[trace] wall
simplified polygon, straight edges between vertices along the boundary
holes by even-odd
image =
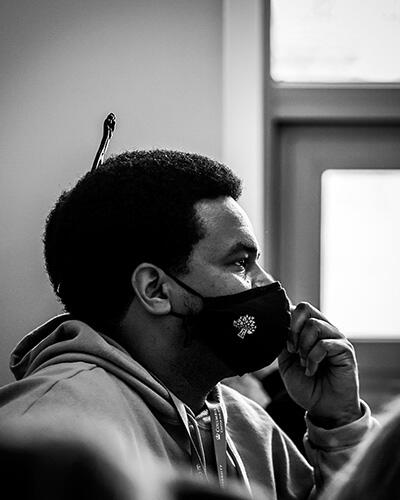
[[[91,165],[101,134],[102,120],[112,110],[118,117],[117,129],[109,149],[109,153],[117,153],[125,149],[161,147],[194,151],[222,160],[222,0],[115,0],[111,2],[103,0],[36,0],[2,0],[0,8],[0,108],[1,112],[0,161],[0,385],[12,380],[7,366],[10,349],[26,332],[61,310],[52,293],[43,267],[41,236],[46,215],[63,188],[73,184]]]

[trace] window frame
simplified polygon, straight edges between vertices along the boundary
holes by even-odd
[[[264,158],[264,208],[265,232],[267,236],[264,240],[265,258],[266,266],[272,270],[278,268],[279,258],[279,228],[280,224],[278,211],[274,208],[277,204],[276,178],[279,174],[279,148],[282,127],[293,125],[367,125],[400,125],[400,83],[387,84],[383,83],[285,83],[275,82],[270,75],[270,33],[271,5],[270,0],[265,0],[263,4],[264,8],[264,86],[264,135],[265,139]]]
[[[263,117],[264,143],[264,249],[266,268],[273,273],[281,268],[280,172],[282,167],[279,153],[284,129],[289,126],[326,125],[400,126],[400,84],[374,83],[281,83],[273,81],[270,75],[270,31],[271,7],[270,0],[263,0],[264,50],[263,70],[264,80],[264,113]],[[356,339],[352,340],[357,355],[361,384],[361,394],[369,403],[373,411],[379,411],[385,403],[400,392],[400,366],[398,362],[400,355],[400,340],[377,339]],[[316,291],[320,297],[320,282]]]

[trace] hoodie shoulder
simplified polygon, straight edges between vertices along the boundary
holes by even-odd
[[[102,360],[107,360],[118,365],[130,355],[120,346],[81,321],[73,319],[69,314],[63,314],[52,319],[26,335],[17,345],[12,352],[10,360],[10,367],[17,381],[50,365],[80,360],[93,362],[97,364]]]
[[[13,358],[17,381],[0,389],[0,421],[5,416],[26,418],[29,414],[40,420],[56,422],[61,425],[68,421],[90,420],[99,417],[116,425],[124,426],[129,419],[136,422],[143,421],[147,422],[152,412],[167,420],[177,420],[176,412],[170,402],[167,390],[118,343],[94,330],[85,323],[63,316],[52,320],[30,334],[20,342],[14,352]]]
[[[116,397],[120,398],[116,384],[105,371],[94,364],[81,361],[76,361],[71,363],[62,363],[50,365],[23,379],[7,385],[0,389],[0,414],[2,419],[13,418],[26,418],[32,416],[45,420],[51,414],[60,416],[74,413],[77,415],[87,413],[93,413],[92,407],[99,409],[100,404],[105,407],[109,405],[111,401],[115,402]]]
[[[120,386],[120,382],[102,368],[90,363],[78,361],[71,363],[62,363],[49,366],[23,379],[7,385],[0,389],[0,432],[7,432],[7,429],[23,430],[29,435],[39,439],[50,437],[76,439],[84,443],[92,440],[96,445],[103,442],[106,449],[123,447],[131,450],[139,455],[141,447],[140,427],[136,423],[140,417],[141,404],[137,395],[132,394],[131,402],[135,401],[130,409]]]
[[[18,380],[0,389],[0,419],[15,418],[28,418],[32,416],[41,421],[64,423],[68,420],[91,418],[99,412],[107,418],[119,406],[125,402],[120,389],[121,381],[116,379],[115,373],[125,372],[132,363],[131,358],[123,349],[101,335],[83,322],[72,319],[67,313],[50,320],[24,337],[15,348],[11,356],[11,368]]]

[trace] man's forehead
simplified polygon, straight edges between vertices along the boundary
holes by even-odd
[[[249,251],[258,252],[258,246],[250,220],[245,212],[236,201],[229,197],[227,198],[219,198],[215,200],[203,200],[196,204],[196,210],[201,222],[202,227],[205,233],[204,237],[199,243],[203,250],[207,250],[221,254],[229,254],[245,250]]]

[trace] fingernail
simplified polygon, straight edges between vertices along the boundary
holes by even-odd
[[[295,351],[293,344],[289,342],[287,342],[287,349],[289,353],[293,354]]]
[[[300,363],[302,367],[305,367],[306,366],[306,362],[305,359],[301,358],[300,359]]]
[[[305,371],[305,375],[309,377],[311,376],[311,373],[308,367],[307,367]]]

